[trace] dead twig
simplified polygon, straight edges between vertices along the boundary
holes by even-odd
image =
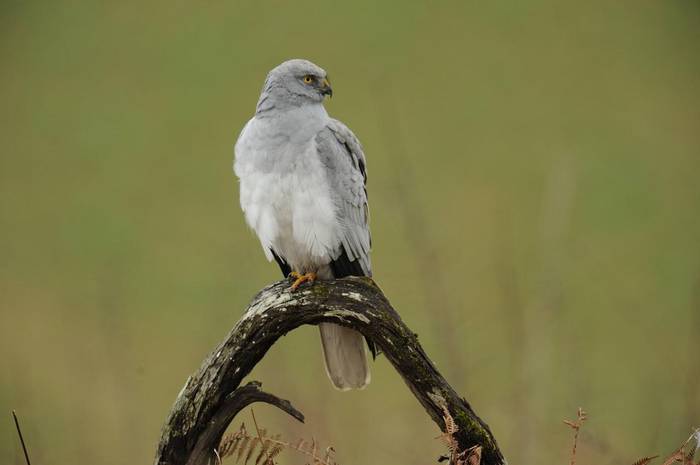
[[[17,415],[15,410],[12,411],[13,418],[23,451],[25,459],[27,465],[31,465],[26,445],[22,434]]]
[[[571,453],[570,465],[575,465],[578,437],[580,429],[587,418],[587,414],[580,406],[577,411],[577,419],[572,421],[568,420],[563,420],[563,422],[574,430],[573,443]]]

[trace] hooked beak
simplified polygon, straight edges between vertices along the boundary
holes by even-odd
[[[320,88],[322,96],[323,95],[327,95],[332,98],[333,92],[333,91],[330,83],[328,79],[329,78],[324,78],[321,82]]]

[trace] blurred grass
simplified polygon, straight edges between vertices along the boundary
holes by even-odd
[[[329,70],[337,96],[326,107],[359,135],[368,155],[375,277],[445,375],[490,424],[511,463],[565,463],[571,433],[560,423],[582,405],[592,414],[586,429],[597,438],[579,446],[594,464],[671,450],[700,419],[697,326],[700,303],[700,85],[700,5],[695,1],[587,2],[254,2],[4,2],[0,9],[0,392],[0,463],[22,463],[9,412],[18,409],[35,463],[149,463],[163,419],[186,378],[235,321],[253,293],[279,275],[244,224],[231,171],[233,142],[253,110],[265,72],[289,57],[307,57]],[[360,393],[336,394],[324,376],[316,329],[305,328],[284,338],[254,374],[271,391],[291,399],[309,418],[302,430],[276,412],[260,408],[265,425],[293,437],[315,435],[323,444],[334,443],[340,463],[430,463],[440,451],[434,427],[383,358],[375,364],[372,387]]]

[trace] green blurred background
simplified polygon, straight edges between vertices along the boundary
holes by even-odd
[[[245,227],[232,170],[233,145],[242,126],[252,114],[266,72],[285,58],[306,57],[328,69],[336,92],[328,111],[349,125],[363,142],[368,159],[375,277],[444,375],[489,423],[512,464],[567,463],[572,432],[560,422],[582,405],[591,413],[579,450],[579,463],[629,463],[643,455],[670,452],[700,423],[700,7],[698,1],[572,2],[285,2],[281,1],[25,2],[5,0],[0,7],[0,463],[23,464],[9,411],[18,409],[35,464],[150,464],[163,420],[185,380],[233,325],[255,292],[280,276],[276,266],[266,262],[255,236]],[[314,436],[323,444],[334,444],[340,464],[432,464],[442,451],[437,430],[383,357],[373,365],[373,383],[363,392],[336,393],[325,378],[316,328],[304,327],[280,341],[253,374],[269,390],[293,401],[308,417],[302,428],[271,408],[255,408],[261,423],[289,439]],[[283,463],[304,462],[287,454]]]

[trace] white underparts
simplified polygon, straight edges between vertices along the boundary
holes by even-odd
[[[256,233],[269,260],[273,259],[270,249],[286,260],[293,270],[303,273],[311,271],[315,272],[338,256],[342,233],[326,176],[317,151],[315,136],[329,118],[322,106],[318,105],[291,110],[276,118],[253,118],[245,127],[236,146],[236,161],[234,167],[240,181],[240,201],[247,223]],[[298,122],[303,122],[302,128]]]

